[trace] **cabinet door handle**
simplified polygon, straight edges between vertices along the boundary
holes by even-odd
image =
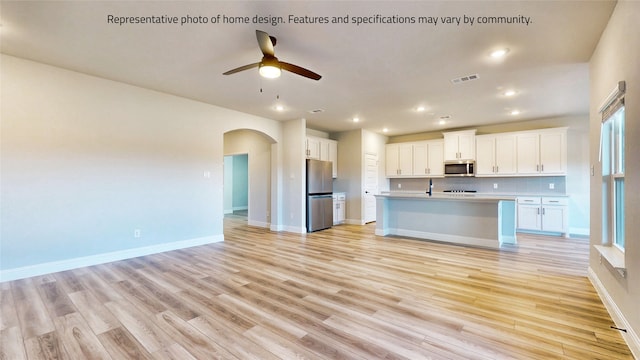
[[[560,201],[554,200],[549,200],[550,203],[557,203]]]
[[[496,171],[494,172],[498,173],[499,172],[499,168],[500,167],[496,166]]]
[[[545,208],[542,208],[542,214],[545,215]]]
[[[541,168],[541,172],[544,172],[544,166],[542,163]]]
[[[539,216],[540,212],[540,208],[537,209],[537,213]]]

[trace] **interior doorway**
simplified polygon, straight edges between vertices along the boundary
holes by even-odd
[[[378,155],[376,154],[367,153],[365,156],[365,174],[363,187],[364,189],[363,200],[363,222],[366,223],[374,222],[376,219],[376,201],[375,196],[378,192]]]
[[[272,200],[272,146],[275,142],[273,139],[258,131],[246,129],[231,130],[224,134],[223,152],[224,158],[224,191],[224,213],[228,216],[244,215],[248,225],[267,228],[271,226]]]
[[[239,154],[237,155],[230,155],[224,156],[224,181],[223,185],[224,189],[224,214],[237,216],[247,218],[249,206],[249,182],[248,177],[249,173],[248,164],[248,154]]]

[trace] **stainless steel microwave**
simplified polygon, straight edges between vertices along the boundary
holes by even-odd
[[[447,177],[454,177],[475,176],[475,161],[471,160],[457,160],[455,161],[446,161],[444,165],[444,175]]]

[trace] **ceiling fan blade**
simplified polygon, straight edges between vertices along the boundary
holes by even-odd
[[[257,67],[260,65],[260,62],[256,63],[255,63],[242,66],[228,71],[222,74],[224,75],[228,75],[232,74],[246,70]]]
[[[258,43],[262,53],[266,56],[273,57],[274,55],[274,48],[273,43],[269,35],[265,32],[258,30],[256,30],[256,35]]]
[[[280,61],[281,69],[286,70],[305,77],[315,80],[319,80],[321,79],[321,75],[309,70],[296,65]]]

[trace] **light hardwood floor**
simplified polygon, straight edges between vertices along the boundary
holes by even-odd
[[[1,359],[432,359],[632,359],[627,348],[586,276],[589,241],[563,238],[519,235],[519,245],[500,250],[478,249],[396,237],[375,237],[373,226],[343,226],[307,235],[271,232],[249,226],[239,217],[225,219],[225,242],[26,279],[1,284]]]

